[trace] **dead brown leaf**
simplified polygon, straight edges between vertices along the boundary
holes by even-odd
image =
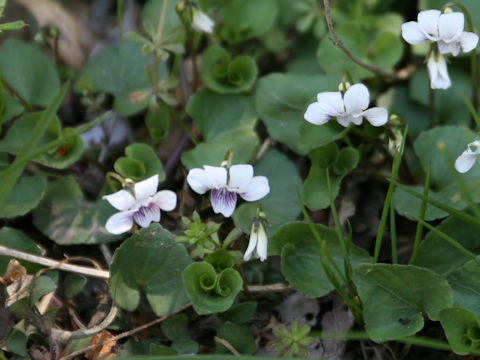
[[[117,356],[112,350],[115,345],[116,345],[116,341],[112,341],[103,345],[91,350],[85,353],[85,357],[89,360],[100,360],[113,359],[117,357]],[[110,339],[114,337],[108,330],[104,330],[93,337],[88,346],[97,344]]]

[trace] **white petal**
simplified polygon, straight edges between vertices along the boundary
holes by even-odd
[[[176,206],[177,201],[177,197],[175,193],[173,191],[167,190],[163,190],[158,192],[152,197],[152,202],[156,204],[161,210],[168,211],[172,211]]]
[[[341,125],[345,127],[348,127],[352,121],[354,119],[352,115],[344,115],[342,116],[337,116],[337,122]]]
[[[135,199],[130,192],[129,192],[125,190],[121,190],[117,192],[112,194],[103,196],[102,199],[107,200],[112,206],[121,211],[125,211],[130,209],[134,204],[135,203]]]
[[[420,26],[417,22],[413,21],[409,21],[411,22],[404,23],[401,28],[402,30],[402,36],[404,40],[410,44],[415,45],[423,43],[429,40],[425,35]]]
[[[323,103],[327,105],[333,109],[334,115],[340,114],[345,112],[344,105],[341,92],[322,92],[317,94],[317,100],[319,103]]]
[[[137,224],[144,228],[148,227],[151,222],[160,222],[160,208],[154,203],[152,203],[148,206],[142,206],[133,214],[133,218]]]
[[[332,117],[336,116],[334,109],[330,106],[324,103],[315,102],[310,104],[307,109],[304,115],[304,119],[309,122],[315,125],[322,125],[328,122]]]
[[[226,217],[230,217],[233,213],[235,209],[237,198],[236,192],[231,192],[225,189],[213,189],[211,193],[211,201],[212,207],[215,213],[220,213]]]
[[[250,260],[251,257],[257,245],[258,237],[258,229],[254,223],[252,227],[249,240],[249,243],[243,258],[245,262],[246,261]]]
[[[107,231],[113,234],[117,235],[128,231],[132,228],[133,224],[133,215],[134,211],[126,211],[122,212],[112,215],[107,221],[105,227]]]
[[[424,33],[427,38],[433,41],[437,41],[439,36],[438,31],[438,24],[441,13],[439,10],[425,10],[427,11],[422,11],[418,14],[417,19],[421,29]]]
[[[456,159],[455,163],[455,167],[458,172],[463,173],[467,172],[468,171],[472,168],[475,163],[477,155],[471,153],[470,154],[468,150],[466,151],[465,151]]]
[[[363,114],[362,113],[358,116],[349,115],[349,121],[356,125],[361,125],[363,122],[363,118],[361,114]]]
[[[151,196],[156,193],[158,185],[158,174],[157,174],[145,180],[135,183],[134,187],[135,193],[135,198],[138,200],[142,200],[147,198]]]
[[[478,155],[480,154],[480,140],[476,140],[468,144],[467,149],[467,150],[473,154]]]
[[[344,101],[346,112],[355,116],[357,116],[364,110],[368,107],[369,101],[369,92],[366,86],[362,84],[355,84],[348,89],[344,95]]]
[[[463,13],[459,12],[454,12],[452,13],[442,14],[439,18],[438,23],[439,35],[439,39],[443,41],[448,43],[456,41],[460,38],[463,32],[464,28],[464,17]]]
[[[457,56],[461,48],[461,44],[460,41],[459,41],[448,43],[442,41],[438,41],[438,48],[440,53],[442,54],[446,54],[451,53],[453,56]]]
[[[197,9],[195,9],[193,15],[192,27],[196,30],[198,31],[202,31],[208,33],[213,33],[214,23],[211,19],[211,18],[201,11]]]
[[[243,199],[247,201],[255,201],[260,199],[267,195],[270,191],[268,179],[264,176],[256,176],[251,179],[251,181],[246,184],[237,191]]]
[[[258,229],[258,237],[256,249],[256,255],[262,262],[266,260],[267,256],[268,238],[265,230],[263,224],[261,224]]]
[[[253,177],[253,166],[248,164],[242,164],[238,165],[234,165],[230,167],[229,172],[229,181],[227,187],[228,190],[236,192],[238,191],[238,189],[247,184]]]
[[[213,184],[214,188],[218,189],[226,187],[227,179],[227,172],[226,168],[222,167],[216,167],[205,165],[204,167],[206,175],[211,183]]]
[[[197,193],[202,195],[203,194],[214,187],[214,184],[212,184],[206,174],[205,169],[195,168],[190,170],[187,176],[187,181],[190,187]]]
[[[379,107],[374,107],[365,111],[362,115],[374,126],[381,126],[385,124],[388,120],[388,112],[386,109]]]
[[[440,54],[436,55],[432,53],[429,58],[427,62],[427,66],[431,83],[431,89],[446,89],[451,86],[451,82],[448,73],[447,65],[444,56]]]
[[[459,41],[461,45],[463,52],[469,52],[476,48],[477,44],[478,44],[479,38],[477,34],[470,32],[463,32],[462,36],[460,37]]]

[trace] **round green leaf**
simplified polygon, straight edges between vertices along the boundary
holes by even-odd
[[[133,311],[137,308],[140,298],[140,291],[144,291],[148,301],[156,315],[160,317],[170,314],[188,302],[183,287],[181,276],[182,272],[191,260],[183,246],[175,242],[171,233],[158,224],[152,224],[149,228],[141,229],[129,238],[115,251],[110,269],[111,275],[109,282],[109,293],[117,305],[126,310]]]
[[[323,296],[333,290],[333,286],[328,279],[324,271],[322,264],[321,248],[311,231],[309,225],[303,222],[292,222],[281,226],[271,238],[269,242],[269,248],[272,255],[281,255],[282,272],[287,280],[298,290],[308,297],[314,298]],[[344,257],[335,231],[322,225],[315,225],[316,230],[320,236],[326,243],[327,248],[339,268],[344,270]],[[361,263],[371,262],[371,258],[366,251],[352,244],[350,248],[350,260],[354,268]]]
[[[114,165],[114,170],[124,177],[139,181],[157,174],[159,175],[159,182],[162,182],[166,176],[161,162],[151,147],[146,144],[140,143],[135,143],[128,146],[125,150],[126,157],[118,158]]]
[[[9,218],[24,215],[37,206],[44,195],[47,187],[47,177],[42,174],[37,174],[30,177],[21,177],[18,182],[14,186],[0,210],[0,218]]]
[[[29,104],[33,106],[47,107],[60,89],[60,80],[57,72],[54,66],[46,56],[35,46],[13,39],[7,39],[0,49],[0,68],[3,69],[2,74],[3,79],[11,86],[13,90],[17,93]]]
[[[69,274],[65,279],[65,297],[69,299],[73,298],[74,296],[80,292],[87,282],[87,278],[85,276],[76,274]]]
[[[452,306],[453,302],[452,291],[446,280],[430,270],[421,268],[411,265],[363,264],[355,270],[353,278],[363,305],[363,315],[367,332],[373,341],[380,342],[397,339],[414,334],[421,330],[424,325],[423,313],[427,314],[430,319],[438,320],[440,310]]]
[[[256,119],[256,115],[251,97],[243,95],[223,94],[219,94],[207,89],[203,89],[193,95],[189,100],[187,104],[186,111],[192,118],[194,123],[201,131],[205,141],[210,141],[224,133],[230,131],[231,129],[246,123],[251,123],[252,119]]]
[[[479,300],[480,288],[480,258],[477,257],[476,259],[466,262],[463,266],[458,268],[449,275],[447,279],[451,286],[453,291],[454,301],[455,305],[471,311],[478,317],[480,317],[480,304]]]
[[[236,324],[228,321],[222,325],[218,331],[217,336],[218,337],[225,340],[230,344],[242,354],[249,355],[253,355],[256,350],[256,345],[252,331],[248,326]],[[224,354],[230,354],[231,352],[227,348],[220,344],[218,344],[215,353]]]
[[[240,275],[236,270],[229,268],[222,271],[218,276],[213,266],[206,262],[195,262],[186,267],[182,274],[182,278],[185,286],[185,290],[196,312],[202,315],[225,311],[230,308],[237,295],[242,288],[243,281]],[[210,284],[214,284],[213,288]]]
[[[212,46],[203,53],[201,75],[205,86],[219,93],[227,94],[230,93],[239,93],[249,91],[255,82],[258,70],[255,61],[252,57],[245,55],[241,55],[231,60],[228,52],[220,46]]]
[[[36,255],[42,255],[41,251],[34,241],[22,232],[18,230],[11,228],[7,227],[3,227],[0,231],[0,245],[6,246],[6,247],[22,251]],[[11,258],[4,256],[0,256],[0,276],[4,276],[6,272],[8,264]],[[40,266],[29,262],[21,261],[20,262],[26,269],[28,273],[34,273],[42,267]]]

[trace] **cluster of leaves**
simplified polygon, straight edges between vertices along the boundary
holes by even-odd
[[[126,329],[134,311],[141,312],[143,295],[156,316],[173,316],[162,323],[162,334],[145,342],[130,340],[124,345],[124,355],[190,355],[199,353],[201,336],[192,337],[191,323],[199,321],[197,315],[175,314],[191,302],[195,314],[211,316],[217,342],[214,352],[251,355],[258,349],[249,322],[256,313],[257,301],[245,301],[252,282],[286,281],[306,297],[319,298],[337,290],[371,340],[378,343],[407,340],[424,328],[426,318],[442,325],[451,350],[459,355],[480,353],[480,267],[477,254],[480,245],[479,166],[464,174],[455,173],[453,161],[477,135],[470,119],[479,115],[468,99],[473,96],[465,61],[458,61],[450,70],[453,88],[432,94],[421,61],[428,49],[409,51],[401,39],[401,25],[416,6],[393,0],[337,1],[331,12],[337,35],[355,58],[386,73],[409,73],[395,83],[361,66],[332,42],[325,21],[326,9],[314,0],[207,0],[203,1],[149,0],[142,5],[140,31],[127,33],[119,43],[104,46],[69,78],[75,83],[71,89],[60,59],[47,57],[47,47],[9,38],[0,45],[0,218],[0,246],[42,256],[38,242],[65,247],[72,245],[109,245],[117,241],[109,267],[108,294],[122,312],[110,330]],[[268,177],[271,192],[259,201],[239,204],[231,220],[221,222],[198,197],[184,190],[186,170],[206,165],[219,166],[228,151],[234,151],[233,164],[255,163],[255,174]],[[67,276],[21,261],[29,293],[11,305],[18,321],[5,338],[7,350],[21,357],[28,357],[27,344],[37,341],[31,334],[40,334],[49,341],[59,307],[41,314],[35,306],[44,295],[65,287],[60,294],[70,300],[86,289],[86,277],[75,275]],[[110,235],[103,225],[115,211],[101,196],[117,190],[111,179],[141,180],[154,176],[179,193],[178,211],[162,216],[163,226],[156,223],[125,236]],[[390,119],[385,127],[341,127],[335,120],[318,127],[303,120],[305,110],[319,92],[334,91],[346,80],[367,83],[377,104],[390,109]],[[353,218],[343,227],[336,206],[349,196],[347,189],[358,185],[384,192],[382,182],[391,179],[375,240],[362,247],[354,243],[359,232]],[[259,208],[267,215],[268,256],[279,256],[281,271],[272,266],[244,263],[240,254]],[[270,349],[287,356],[308,356],[310,328],[294,322],[276,329]],[[193,9],[205,12],[215,20],[214,34],[203,34],[192,29]],[[411,240],[412,256],[399,258],[396,241],[397,232]],[[79,125],[80,114],[69,118],[60,106],[73,108],[72,97],[91,121]],[[470,10],[475,27],[480,25],[480,12],[477,0],[463,0],[458,3]],[[102,179],[93,190],[85,183],[86,171],[95,167]],[[388,214],[392,254],[381,252]],[[440,8],[445,4],[439,0],[419,0],[419,9]],[[0,277],[8,279],[10,258],[0,257]],[[0,32],[22,28],[22,22],[0,23]],[[64,348],[71,352],[84,345],[70,341]],[[90,131],[96,139],[96,147],[87,142]],[[275,297],[260,297],[254,299],[275,302]],[[396,220],[409,225],[396,230]],[[122,138],[119,122],[128,128]],[[0,1],[0,16],[6,1]],[[330,217],[336,229],[327,226]],[[119,0],[119,19],[123,9]]]

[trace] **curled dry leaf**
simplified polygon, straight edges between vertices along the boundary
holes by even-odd
[[[85,357],[89,360],[100,360],[113,359],[118,356],[112,351],[115,345],[116,345],[116,341],[111,341],[101,346],[86,352]],[[108,330],[104,330],[93,337],[89,344],[89,345],[93,345],[101,343],[114,337]]]

